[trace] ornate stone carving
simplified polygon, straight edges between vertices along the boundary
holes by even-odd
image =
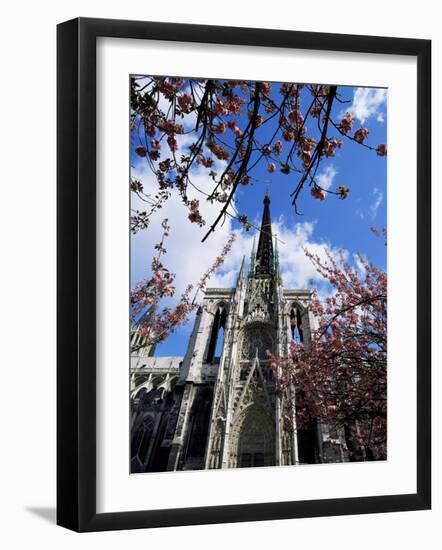
[[[268,360],[267,351],[273,352],[273,343],[272,338],[268,330],[260,326],[248,328],[244,335],[241,348],[241,360],[252,361],[256,357],[262,360]]]

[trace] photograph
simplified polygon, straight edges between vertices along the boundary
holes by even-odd
[[[131,74],[128,89],[130,160],[128,231],[130,242],[130,332],[128,336],[130,431],[130,473],[313,465],[387,460],[387,88],[341,86],[329,84],[237,80]]]
[[[442,456],[441,418],[442,354],[436,339],[442,328],[441,252],[442,216],[437,216],[442,197],[440,154],[442,135],[433,121],[441,112],[442,70],[442,36],[435,2],[401,2],[401,6],[376,0],[364,5],[345,0],[336,5],[320,0],[309,6],[277,0],[267,5],[229,0],[211,6],[204,0],[133,3],[76,0],[29,2],[4,4],[2,110],[3,232],[2,329],[2,539],[7,550],[30,549],[43,540],[45,549],[120,550],[123,546],[198,550],[210,542],[211,550],[241,547],[264,550],[276,545],[341,550],[345,542],[361,549],[437,549],[442,521],[442,478],[437,459]]]

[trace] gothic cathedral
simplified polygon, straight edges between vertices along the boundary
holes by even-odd
[[[234,288],[208,288],[202,306],[198,311],[185,357],[154,357],[151,349],[140,347],[140,336],[135,325],[131,334],[131,348],[139,350],[131,354],[131,473],[143,472],[290,465],[348,461],[347,452],[343,436],[314,421],[302,430],[296,429],[295,420],[289,429],[282,419],[280,397],[275,394],[273,377],[269,365],[268,350],[277,356],[286,354],[291,338],[308,344],[314,319],[309,310],[311,290],[284,290],[279,267],[277,240],[273,241],[270,214],[270,198],[266,194],[257,249],[253,246],[248,272],[244,259]]]

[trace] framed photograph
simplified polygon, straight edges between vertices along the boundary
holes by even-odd
[[[77,532],[430,509],[431,504],[430,343],[430,41],[424,40],[241,28],[79,18],[58,25],[58,424],[57,523]]]

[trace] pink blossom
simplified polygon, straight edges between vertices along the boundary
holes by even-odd
[[[311,190],[311,195],[316,199],[318,199],[322,201],[326,199],[325,193],[321,188],[315,185],[314,185]]]
[[[346,112],[344,116],[341,121],[340,126],[342,133],[346,134],[352,129],[353,125],[354,119],[353,115],[349,112]]]
[[[282,151],[283,147],[282,142],[278,140],[278,142],[277,140],[273,146],[273,152],[277,155],[279,155]]]
[[[385,144],[381,144],[379,145],[378,146],[376,150],[377,154],[377,155],[382,157],[387,155],[387,145]]]
[[[237,137],[241,137],[243,133],[239,128],[234,120],[232,120],[228,122],[228,126]]]
[[[170,134],[167,138],[167,142],[171,151],[174,152],[178,150],[178,145],[176,139],[171,135]]]
[[[262,83],[261,81],[261,90],[262,94],[264,97],[268,97],[270,94],[271,88],[271,84],[272,83],[263,81]]]
[[[178,123],[173,120],[162,120],[158,125],[159,128],[167,134],[170,135],[178,134],[182,134],[184,133],[184,129],[182,125]]]
[[[208,168],[212,167],[214,162],[212,158],[201,155],[199,155],[196,160],[197,164],[199,164],[204,166]]]
[[[263,155],[267,157],[270,156],[271,152],[270,146],[268,145],[264,145],[261,151]]]
[[[354,138],[357,142],[362,144],[367,137],[369,133],[368,129],[363,127],[361,127],[355,132],[354,137]]]
[[[136,154],[141,157],[145,157],[147,153],[147,152],[146,148],[140,145],[141,146],[137,146],[135,149]]]
[[[292,124],[293,124],[297,127],[301,127],[303,125],[304,119],[303,115],[301,114],[299,110],[292,110],[292,111],[288,113],[288,118]]]
[[[311,155],[310,151],[306,150],[302,150],[299,154],[302,161],[303,166],[304,170],[307,170],[310,164],[311,160]]]
[[[217,125],[215,125],[211,126],[211,132],[215,134],[224,134],[226,130],[227,126],[224,122],[221,122]]]
[[[188,113],[190,112],[193,100],[191,95],[187,93],[185,93],[177,97],[177,99],[178,103],[181,109],[184,113]]]

